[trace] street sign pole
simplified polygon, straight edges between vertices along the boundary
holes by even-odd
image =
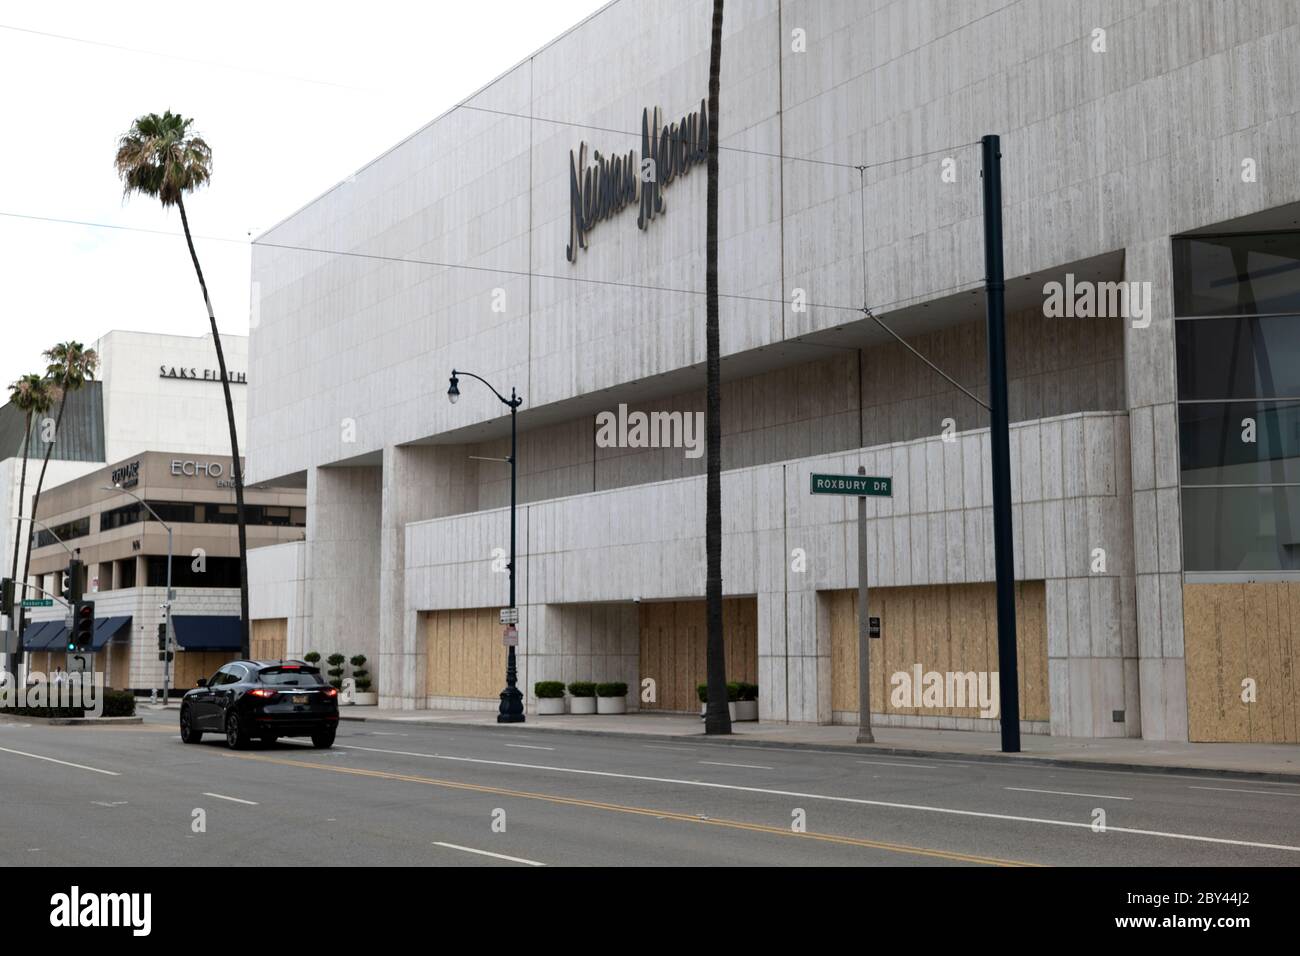
[[[871,725],[870,700],[870,684],[868,594],[867,532],[866,525],[866,496],[859,496],[857,502],[858,571],[858,646],[859,720],[858,743],[875,743]],[[865,475],[865,467],[859,466],[857,470],[859,475]]]
[[[810,475],[810,493],[816,495],[829,494],[858,497],[858,652],[859,726],[857,743],[874,743],[870,709],[870,670],[869,649],[871,636],[880,637],[879,626],[873,628],[869,617],[866,512],[866,498],[871,497],[892,497],[892,476],[867,476],[864,466],[858,466],[856,475],[843,475],[814,473]]]

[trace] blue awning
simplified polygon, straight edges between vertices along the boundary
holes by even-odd
[[[236,616],[201,616],[186,615],[173,617],[173,626],[177,643],[181,649],[189,651],[239,651],[241,647],[240,619]]]
[[[63,621],[51,620],[32,623],[23,632],[23,648],[28,651],[43,651],[49,649],[49,643],[59,637],[64,627]]]
[[[99,651],[109,642],[118,636],[124,629],[128,629],[132,621],[132,616],[113,616],[115,617],[101,618],[96,620],[92,641],[92,650]]]

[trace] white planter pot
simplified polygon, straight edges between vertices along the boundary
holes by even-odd
[[[561,715],[565,713],[565,698],[538,698],[537,703],[537,713],[540,715]]]
[[[378,703],[378,696],[377,692],[358,692],[354,694],[353,703],[360,706],[376,706]]]
[[[733,719],[737,721],[758,721],[758,702],[754,700],[752,701],[741,701],[735,702],[730,705],[733,710]]]
[[[601,714],[622,714],[626,713],[626,697],[597,697],[597,712]]]
[[[568,699],[570,703],[569,713],[577,715],[582,714],[592,714],[596,713],[596,697],[572,697]]]

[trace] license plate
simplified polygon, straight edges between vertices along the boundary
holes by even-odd
[[[292,698],[292,703],[297,704],[306,704],[309,699],[307,695],[294,695]]]

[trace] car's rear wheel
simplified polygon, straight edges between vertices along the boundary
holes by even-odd
[[[227,714],[226,723],[226,739],[229,749],[240,749],[246,746],[248,742],[248,735],[242,726],[237,713],[232,711]]]
[[[329,729],[316,732],[312,734],[311,738],[314,747],[325,749],[332,747],[336,736],[336,728],[329,728]]]
[[[202,733],[194,728],[193,721],[193,717],[190,708],[186,706],[181,708],[180,717],[180,734],[183,742],[189,744],[196,744],[200,742],[202,738]]]

